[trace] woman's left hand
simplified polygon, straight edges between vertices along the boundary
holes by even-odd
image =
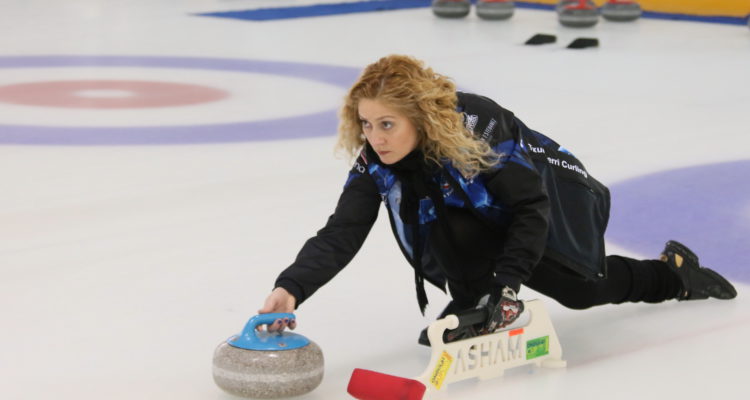
[[[520,316],[524,309],[524,303],[518,299],[515,291],[511,288],[506,286],[500,290],[487,295],[480,300],[480,304],[486,307],[489,313],[487,322],[482,333],[491,333],[510,325]]]

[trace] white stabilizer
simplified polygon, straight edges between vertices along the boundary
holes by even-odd
[[[505,370],[512,368],[530,364],[548,368],[561,368],[566,366],[566,362],[562,359],[562,349],[546,308],[540,300],[524,301],[524,314],[528,314],[529,318],[526,325],[447,344],[443,342],[443,334],[446,329],[455,329],[458,325],[458,318],[454,315],[449,315],[431,324],[427,330],[432,350],[431,360],[423,374],[415,379],[423,383],[427,388],[427,393],[443,389],[447,384],[471,378],[488,379],[503,375]]]

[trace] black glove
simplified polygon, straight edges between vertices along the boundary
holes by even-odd
[[[518,299],[515,291],[511,288],[506,286],[499,290],[494,290],[480,299],[478,307],[485,307],[488,312],[488,318],[486,323],[481,332],[483,334],[492,333],[513,323],[520,315],[524,309],[524,303]]]

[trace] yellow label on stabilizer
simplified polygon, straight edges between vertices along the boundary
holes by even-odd
[[[444,350],[434,369],[430,377],[430,382],[439,390],[441,387],[450,368],[453,358],[450,354],[445,351]]]

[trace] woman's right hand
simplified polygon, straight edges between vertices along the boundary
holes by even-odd
[[[276,287],[266,299],[263,307],[258,312],[258,314],[275,313],[291,313],[295,310],[296,301],[295,297],[282,287]],[[274,323],[266,325],[266,329],[270,332],[281,332],[287,327],[294,330],[296,327],[296,321],[287,319],[277,319]],[[262,326],[258,326],[257,329],[262,331]]]

